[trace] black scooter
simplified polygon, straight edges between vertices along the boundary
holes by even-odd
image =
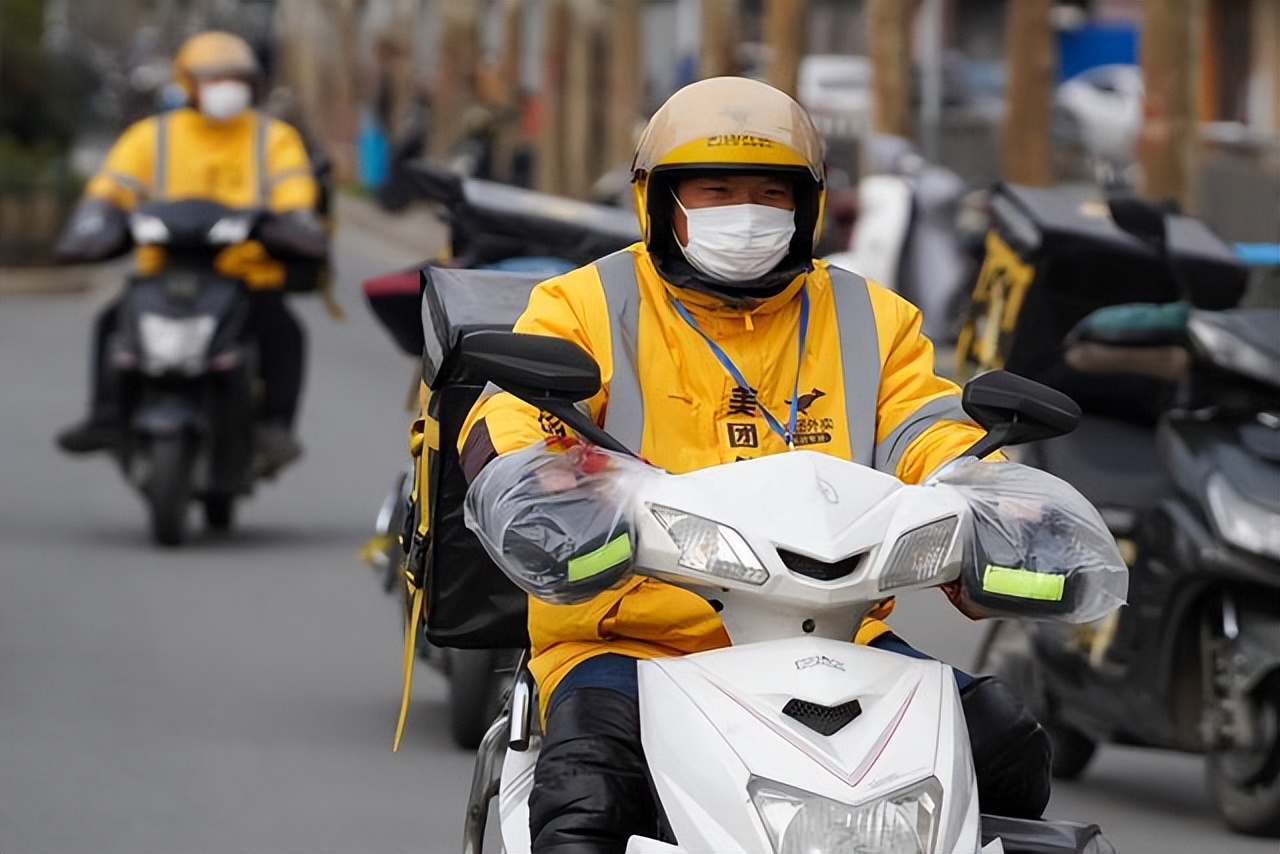
[[[1027,448],[1019,459],[1069,480],[1099,508],[1132,564],[1128,607],[1093,626],[1071,628],[1037,623],[1003,622],[993,627],[979,652],[977,670],[1002,676],[1021,693],[1048,729],[1054,743],[1054,775],[1070,779],[1082,773],[1102,741],[1205,753],[1211,794],[1227,825],[1238,832],[1280,837],[1280,308],[1195,309],[1169,304],[1109,308],[1086,315],[1063,339],[1061,363],[1026,358],[1019,367],[1094,398],[1076,432]],[[1221,302],[1236,303],[1241,292],[1204,233],[1191,249],[1173,244],[1160,216],[1139,232],[1140,245],[1095,219],[1079,228],[1048,201],[1015,190],[1005,198],[1022,216],[1023,233],[1039,238],[1014,247],[1021,259],[1005,260],[1005,280],[1030,279],[1022,320],[1062,315],[1049,304],[1056,269],[1064,297],[1079,302],[1084,286],[1064,281],[1091,260],[1080,247],[1114,244],[1096,252],[1123,271],[1152,273],[1146,284],[1190,295],[1192,304],[1206,304],[1205,284]],[[1151,426],[1115,417],[1124,401],[1118,391],[1145,365],[1174,392]],[[1071,232],[1074,253],[1061,265],[1045,258],[1055,234]],[[1007,361],[1018,361],[1020,335],[1015,327]],[[1132,382],[1128,393],[1160,384]],[[1190,224],[1174,221],[1171,233]]]
[[[233,524],[235,501],[250,492],[256,476],[253,469],[255,412],[257,404],[257,354],[249,328],[250,305],[245,283],[216,273],[213,259],[227,247],[252,238],[262,241],[274,257],[313,259],[325,255],[325,237],[317,228],[294,226],[288,215],[277,217],[255,210],[235,210],[212,202],[195,199],[144,205],[128,217],[133,244],[163,247],[167,264],[156,276],[132,276],[118,305],[116,331],[109,342],[107,356],[117,378],[123,434],[114,451],[125,477],[139,489],[148,503],[153,538],[161,545],[176,546],[186,539],[190,503],[200,501],[209,528],[224,531]]]

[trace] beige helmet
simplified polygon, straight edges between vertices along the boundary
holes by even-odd
[[[807,112],[787,94],[763,82],[741,77],[717,77],[695,82],[677,91],[654,114],[639,139],[632,165],[632,181],[641,233],[647,245],[669,216],[670,205],[665,193],[651,194],[655,177],[678,170],[692,172],[719,170],[782,171],[804,179],[797,182],[797,235],[805,234],[815,246],[820,234],[825,200],[824,143]]]
[[[173,60],[173,72],[175,81],[183,90],[189,102],[194,100],[199,80],[224,75],[234,75],[256,84],[260,75],[260,69],[257,59],[248,43],[236,35],[221,31],[209,31],[192,36],[181,46]]]

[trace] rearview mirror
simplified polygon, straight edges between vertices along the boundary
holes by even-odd
[[[601,388],[599,366],[589,354],[573,342],[558,337],[494,331],[475,331],[465,336],[461,343],[461,360],[467,371],[496,385],[520,399],[558,418],[582,437],[602,448],[636,457],[636,451],[626,447],[597,424],[574,404],[594,396]]]
[[[1081,413],[1079,406],[1068,396],[1033,380],[1004,371],[992,371],[975,378],[965,385],[961,402],[966,413],[987,430],[989,434],[964,453],[972,456],[983,457],[1000,447],[1041,440],[1069,433],[1077,426]]]
[[[475,331],[465,336],[461,343],[461,360],[469,371],[530,402],[549,400],[562,400],[572,403],[593,397],[601,388],[599,366],[588,353],[572,342],[557,337],[494,331]]]

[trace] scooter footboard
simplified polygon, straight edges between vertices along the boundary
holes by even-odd
[[[1097,825],[1066,821],[1051,821],[1020,819],[982,814],[981,819],[981,836],[984,847],[999,838],[1005,854],[1115,854],[1115,849],[1102,833]]]

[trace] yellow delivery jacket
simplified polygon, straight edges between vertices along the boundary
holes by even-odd
[[[225,122],[212,121],[193,108],[183,108],[139,121],[128,128],[111,149],[101,170],[88,184],[85,195],[103,199],[125,211],[148,201],[204,199],[234,208],[260,207],[276,212],[314,208],[318,191],[300,135],[291,126],[252,110]],[[285,265],[269,257],[264,247],[254,240],[225,248],[215,260],[217,272],[245,281],[251,288],[278,288],[285,282]],[[164,251],[157,247],[140,247],[136,257],[140,273],[151,274],[163,267]]]
[[[514,329],[519,332],[559,336],[580,345],[599,362],[604,387],[588,402],[593,418],[651,462],[675,474],[789,450],[698,333],[674,308],[677,299],[755,387],[755,399],[785,424],[796,379],[801,289],[806,287],[810,304],[806,346],[801,364],[795,446],[875,466],[913,484],[969,447],[984,432],[962,412],[958,386],[934,373],[933,345],[921,333],[920,310],[889,290],[819,261],[779,294],[733,308],[721,299],[664,282],[642,242],[637,245],[536,286]],[[539,686],[543,708],[562,677],[581,660],[609,652],[644,658],[690,653],[729,645],[730,640],[714,608],[699,595],[654,579],[637,577],[583,604],[555,606],[530,597],[528,625],[532,646],[531,670]],[[542,441],[556,425],[510,394],[500,393],[478,400],[460,434],[459,447],[466,458],[468,436],[485,433],[499,455]],[[893,609],[888,599],[873,610],[857,633],[856,642],[866,643],[889,629],[881,620]],[[768,484],[761,484],[760,501],[768,501]]]

